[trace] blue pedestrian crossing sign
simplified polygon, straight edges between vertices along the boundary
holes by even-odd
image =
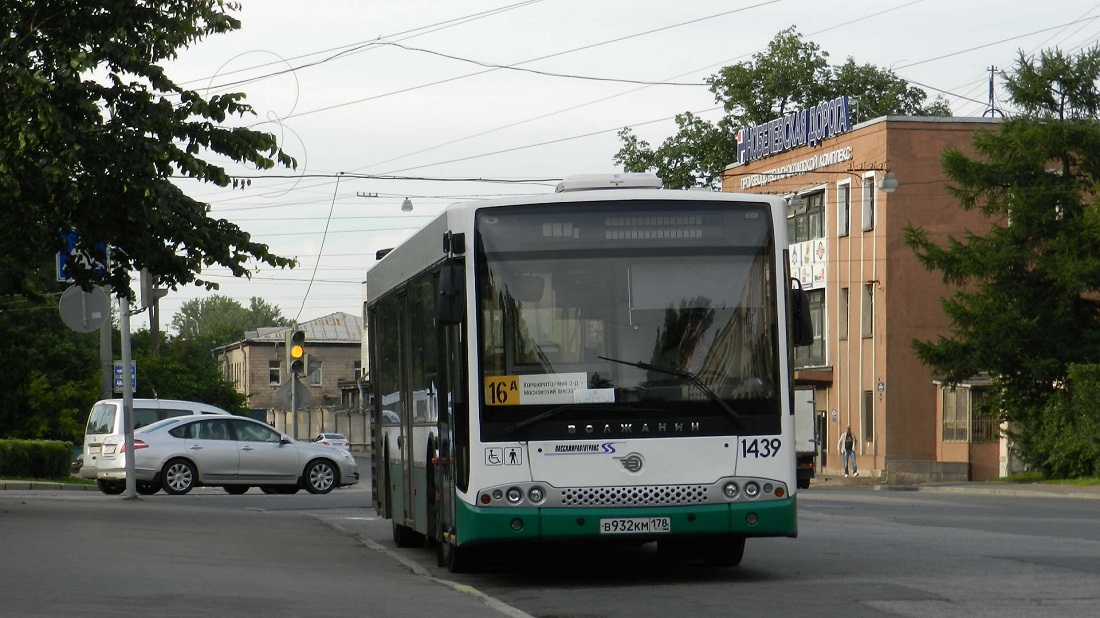
[[[69,270],[69,264],[79,263],[86,269],[101,275],[106,272],[106,265],[83,252],[76,249],[77,233],[73,231],[62,235],[67,247],[57,254],[56,265],[56,277],[59,282],[72,282]],[[106,246],[103,242],[98,245],[106,253]]]

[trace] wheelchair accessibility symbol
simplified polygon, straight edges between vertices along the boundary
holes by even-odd
[[[506,448],[496,447],[490,447],[485,449],[485,465],[490,466],[513,465],[522,465],[522,449],[517,447],[510,447]]]

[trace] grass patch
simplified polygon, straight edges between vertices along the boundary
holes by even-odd
[[[1003,478],[991,479],[990,482],[1010,483],[1021,484],[1044,484],[1070,486],[1080,486],[1080,487],[1100,485],[1100,478],[1057,479],[1046,479],[1040,472],[1028,472]]]

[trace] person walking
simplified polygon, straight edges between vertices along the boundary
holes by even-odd
[[[837,447],[843,458],[844,464],[844,476],[849,477],[849,459],[851,463],[852,476],[858,476],[858,472],[856,466],[856,459],[854,450],[855,444],[855,439],[852,433],[850,426],[847,426],[845,433],[840,436]]]

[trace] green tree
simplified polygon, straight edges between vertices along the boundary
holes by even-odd
[[[1014,436],[1025,460],[1035,464],[1049,460],[1058,441],[1048,434],[1073,425],[1046,418],[1061,408],[1048,406],[1053,395],[1065,381],[1070,365],[1100,362],[1100,210],[1096,199],[1100,173],[1100,89],[1100,49],[1095,48],[1071,57],[1059,51],[1042,52],[1037,59],[1021,54],[1006,81],[1007,91],[1021,112],[994,131],[976,131],[973,140],[975,158],[953,148],[942,155],[943,170],[954,184],[948,188],[966,210],[979,209],[991,222],[988,232],[949,237],[942,247],[924,229],[907,227],[904,239],[928,269],[942,271],[943,281],[960,287],[942,306],[952,323],[951,336],[932,341],[913,341],[917,356],[948,381],[957,382],[986,371],[995,379],[995,406],[1015,426]]]
[[[255,330],[262,327],[281,327],[291,325],[290,321],[282,316],[279,308],[257,297],[252,297],[248,308],[243,307],[239,302],[226,296],[214,294],[206,298],[190,300],[184,303],[172,319],[171,326],[176,332],[179,338],[203,346],[208,350],[231,343],[242,340],[246,331]]]
[[[855,100],[852,121],[859,122],[886,114],[950,116],[950,108],[941,97],[927,104],[927,94],[889,71],[870,65],[859,65],[850,57],[841,65],[828,65],[828,55],[817,44],[803,40],[795,27],[779,32],[764,52],[755,54],[752,60],[725,67],[707,80],[716,101],[722,104],[726,115],[715,124],[688,113],[676,115],[677,133],[655,148],[637,137],[628,126],[619,133],[622,144],[613,161],[629,172],[655,171],[668,187],[683,188],[712,185],[720,180],[723,168],[736,160],[736,133],[739,128],[762,123],[796,110],[847,94]]]
[[[234,413],[243,413],[247,408],[247,397],[236,390],[233,384],[226,379],[210,352],[210,347],[179,337],[172,337],[160,344],[158,356],[151,355],[151,333],[147,330],[142,330],[134,334],[132,340],[133,354],[138,366],[138,386],[135,396],[140,397],[196,401],[217,406]]]
[[[0,295],[40,293],[31,274],[40,262],[63,248],[61,233],[79,231],[78,249],[103,262],[104,245],[111,247],[111,263],[104,273],[75,264],[72,273],[79,285],[109,284],[116,292],[130,297],[130,273],[146,268],[169,287],[192,283],[216,290],[218,284],[198,278],[203,267],[219,264],[238,276],[248,276],[252,260],[284,268],[295,261],[275,255],[231,222],[209,217],[210,205],[192,199],[169,179],[176,176],[227,187],[232,181],[223,168],[200,157],[207,154],[264,169],[296,162],[279,148],[273,135],[224,125],[228,117],[254,115],[240,93],[205,96],[175,84],[160,65],[177,57],[177,51],[210,35],[236,30],[241,23],[229,14],[239,5],[223,0],[148,0],[141,2],[46,0],[11,0],[0,5],[2,77],[0,87],[0,208],[5,214],[3,240],[0,244]]]
[[[38,298],[0,296],[0,357],[3,361],[4,386],[0,390],[0,437],[55,439],[79,442],[82,437],[88,409],[99,393],[98,333],[76,333],[63,324],[58,310],[59,286],[46,275],[48,269],[44,266],[36,271],[34,284],[41,289],[58,291]]]

